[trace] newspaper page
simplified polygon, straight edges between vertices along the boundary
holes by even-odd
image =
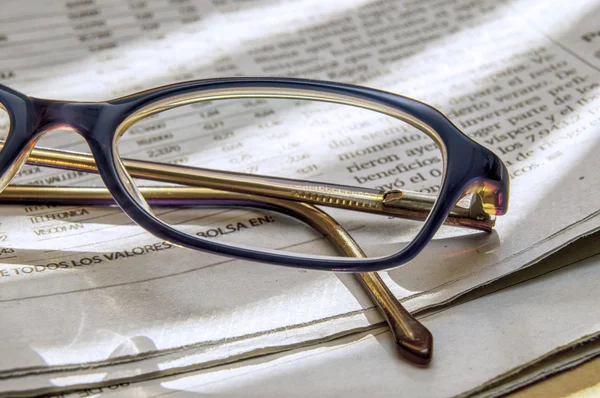
[[[380,328],[305,348],[177,376],[137,383],[117,383],[104,387],[96,387],[64,395],[68,398],[96,394],[105,397],[122,395],[152,397],[164,395],[183,396],[202,394],[243,397],[283,396],[296,397],[316,396],[333,397],[361,397],[367,395],[375,397],[403,396],[426,397],[479,397],[502,396],[529,383],[592,358],[600,349],[597,339],[600,327],[598,308],[581,299],[584,291],[598,299],[597,285],[600,277],[596,269],[600,260],[597,255],[570,266],[424,318],[423,322],[431,329],[440,330],[440,360],[425,371],[395,358],[395,347],[387,329]],[[498,326],[522,323],[527,318],[528,329],[525,334],[521,328]],[[582,316],[594,321],[581,323]],[[550,325],[547,314],[555,314]],[[578,352],[579,357],[570,356],[571,352]],[[549,363],[545,361],[548,357],[555,359]],[[533,300],[534,305],[522,305]],[[581,289],[571,289],[575,284]]]
[[[597,5],[583,0],[561,8],[559,24],[542,7],[525,2],[367,1],[215,1],[205,2],[186,0],[132,1],[73,0],[57,2],[8,1],[2,6],[0,83],[34,96],[76,100],[102,100],[177,81],[220,76],[286,76],[315,78],[367,85],[417,98],[440,108],[464,132],[502,157],[511,172],[511,207],[492,234],[465,234],[444,228],[417,259],[383,275],[391,290],[412,310],[434,306],[534,262],[599,226],[597,180],[600,113],[597,44],[593,23]],[[141,230],[116,208],[39,206],[2,206],[1,329],[5,340],[0,357],[0,383],[9,383],[11,390],[61,387],[105,380],[134,378],[198,368],[349,333],[382,321],[353,276],[282,268],[178,248]],[[331,133],[326,144],[344,141],[347,145],[330,147],[334,155],[355,152],[367,163],[413,146],[397,147],[372,155],[363,149],[395,140],[394,132],[364,130],[357,126],[350,141],[346,130]],[[14,183],[52,185],[96,185],[98,178],[78,172],[25,167]],[[173,162],[186,156],[185,146],[168,134],[169,127],[159,124],[146,132],[137,149],[146,149],[146,138],[164,137],[152,145]],[[86,152],[86,142],[72,134],[50,134],[40,145]],[[319,164],[304,147],[286,146],[300,179],[306,169]],[[240,158],[239,170],[252,171],[235,136],[219,136],[220,148],[227,146]],[[336,165],[342,183],[357,182],[343,156]],[[394,176],[367,182],[365,186],[394,186]],[[395,165],[384,165],[361,173],[378,174]],[[285,137],[273,137],[275,143],[286,144]],[[282,244],[297,244],[291,236]],[[256,239],[270,239],[254,232]]]

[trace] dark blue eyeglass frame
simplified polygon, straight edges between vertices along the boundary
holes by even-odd
[[[420,252],[451,213],[456,203],[467,194],[474,195],[487,216],[503,215],[508,210],[509,174],[501,160],[492,152],[467,137],[441,113],[432,107],[416,100],[375,89],[339,83],[300,79],[282,78],[225,78],[185,82],[157,88],[110,101],[94,103],[56,101],[29,97],[0,84],[0,106],[9,114],[10,128],[0,155],[0,190],[4,189],[29,157],[35,145],[42,135],[52,130],[69,129],[82,135],[90,147],[98,171],[115,201],[132,220],[156,236],[180,246],[246,259],[279,265],[322,270],[358,272],[380,271],[396,267],[410,261]],[[400,119],[413,125],[428,134],[441,149],[445,163],[445,174],[438,197],[425,218],[423,227],[412,242],[397,254],[380,258],[314,257],[232,246],[189,235],[174,228],[154,216],[129,175],[131,170],[119,156],[116,145],[120,136],[131,122],[165,109],[200,100],[243,97],[261,97],[310,99],[333,102],[374,110]],[[152,164],[162,172],[160,180],[169,181],[170,174],[179,176],[178,182],[185,181],[186,169]],[[72,168],[69,163],[53,162],[52,167]],[[235,186],[222,183],[218,189],[239,190]],[[293,180],[275,179],[265,176],[266,181],[288,183]],[[255,186],[253,192],[268,196],[279,194],[269,191],[257,192]],[[307,195],[294,198],[301,202],[307,200]],[[340,186],[340,193],[347,194],[348,188]],[[231,176],[253,177],[230,172]],[[220,177],[225,181],[229,176],[225,174]]]

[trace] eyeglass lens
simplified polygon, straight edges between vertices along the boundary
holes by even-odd
[[[269,187],[270,182],[259,176],[281,177],[349,186],[368,191],[405,190],[437,195],[443,179],[444,162],[440,148],[427,134],[403,121],[379,112],[354,106],[321,101],[269,98],[234,98],[198,102],[172,108],[142,119],[127,129],[117,143],[118,154],[123,158],[254,174]],[[155,216],[162,221],[194,237],[232,245],[291,252],[306,255],[339,256],[321,235],[295,218],[260,208],[216,206],[202,206],[197,203],[183,207],[150,206]],[[325,185],[312,197],[324,203],[320,207],[344,227],[370,258],[396,254],[413,240],[423,226],[423,222],[352,210],[357,206],[339,199],[336,207],[331,207],[337,188]],[[137,187],[176,185],[134,178]],[[361,200],[361,194],[355,194],[356,202]],[[303,182],[294,187],[302,189]],[[233,180],[232,189],[237,189]]]

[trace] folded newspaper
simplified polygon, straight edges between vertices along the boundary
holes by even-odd
[[[446,303],[468,291],[534,263],[600,226],[599,170],[600,133],[600,35],[596,24],[599,6],[594,1],[548,1],[541,4],[524,1],[289,1],[148,1],[71,0],[58,2],[6,1],[0,15],[0,83],[34,96],[74,100],[102,100],[177,81],[232,75],[306,77],[361,84],[417,98],[438,107],[464,132],[499,155],[511,173],[511,207],[492,233],[454,234],[443,230],[414,261],[382,275],[392,291],[412,312]],[[0,391],[45,391],[117,380],[136,380],[207,367],[326,340],[366,329],[383,320],[351,275],[289,269],[195,252],[159,240],[131,223],[117,208],[34,206],[3,206],[1,210],[0,330],[6,343],[0,346]],[[399,131],[372,131],[356,126],[331,132],[329,139],[344,143],[333,154],[353,153],[366,163],[403,149]],[[158,123],[143,134],[135,151],[155,150],[173,163],[186,156],[185,135],[169,135],[169,126]],[[83,186],[96,183],[98,178],[85,173],[25,166],[14,183]],[[241,148],[234,136],[222,134],[214,155],[227,146],[228,156],[238,156],[240,170],[252,170],[252,161],[243,154],[252,148]],[[68,134],[49,134],[39,145],[86,152],[86,144],[79,136]],[[286,143],[285,136],[273,138],[302,171],[319,160],[304,157],[303,149]],[[349,161],[329,165],[350,183]],[[371,187],[395,184],[394,175],[374,181]],[[373,168],[372,172],[383,172],[394,164]],[[299,243],[284,236],[285,245]]]
[[[102,393],[103,398],[122,395],[152,397],[168,394],[173,397],[208,394],[219,396],[252,397],[305,397],[309,396],[330,397],[387,397],[391,396],[430,397],[450,396],[463,397],[479,397],[502,396],[532,382],[558,371],[570,368],[600,354],[599,308],[580,298],[582,290],[591,299],[598,299],[600,293],[596,288],[600,278],[597,267],[600,263],[600,256],[578,257],[579,253],[589,251],[591,242],[598,245],[600,235],[586,245],[578,241],[562,252],[543,260],[545,270],[532,267],[512,275],[510,279],[528,278],[531,271],[547,272],[543,276],[505,288],[485,296],[422,318],[429,328],[438,331],[439,355],[436,361],[424,371],[410,363],[397,360],[394,344],[387,327],[361,332],[331,341],[193,372],[134,383],[116,383],[109,386],[89,388],[64,395],[70,398]],[[567,396],[567,392],[547,390],[545,394],[524,391],[520,396]],[[553,267],[563,265],[562,269],[552,272]],[[513,326],[527,323],[527,329]],[[590,322],[581,322],[583,316]]]

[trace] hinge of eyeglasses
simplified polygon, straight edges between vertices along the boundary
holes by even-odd
[[[491,231],[495,224],[495,216],[489,215],[484,211],[483,202],[481,196],[477,194],[471,194],[464,197],[458,201],[451,211],[446,222],[451,224],[476,228]],[[426,211],[430,211],[436,202],[437,196],[429,194],[408,191],[392,190],[384,193],[383,200],[383,205],[387,212],[391,212],[408,217],[413,213]]]

